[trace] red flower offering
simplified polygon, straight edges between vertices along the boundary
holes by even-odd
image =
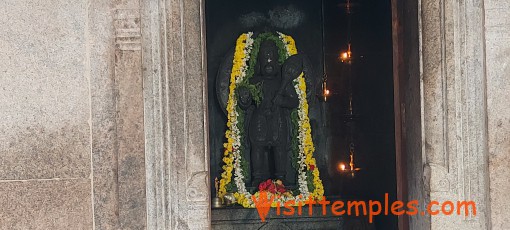
[[[259,191],[268,191],[269,185],[273,183],[272,182],[269,178],[269,180],[262,182],[259,184]]]
[[[267,179],[269,180],[263,182],[259,184],[259,191],[264,191],[269,192],[274,194],[281,193],[285,193],[286,191],[285,187],[281,181],[280,180],[272,181],[271,179]]]

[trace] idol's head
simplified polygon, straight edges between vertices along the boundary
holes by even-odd
[[[279,65],[278,64],[278,49],[274,41],[268,40],[264,40],[261,44],[259,51],[258,58],[258,62],[260,73],[263,76],[273,76],[277,74],[278,72]]]

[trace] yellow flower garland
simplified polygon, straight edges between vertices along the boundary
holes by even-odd
[[[227,130],[225,134],[227,141],[224,145],[225,150],[223,160],[225,164],[222,168],[225,169],[221,175],[219,190],[219,196],[222,197],[226,194],[226,188],[225,186],[231,182],[234,158],[233,154],[234,146],[234,140],[232,137],[233,133],[232,132],[233,123],[237,123],[237,116],[235,116],[235,106],[234,94],[236,86],[237,79],[241,76],[242,70],[246,64],[245,62],[246,56],[245,52],[246,46],[246,42],[248,34],[244,33],[245,34],[240,35],[236,42],[236,46],[234,56],[232,71],[230,80],[229,93],[227,105],[228,120],[227,125]]]
[[[310,168],[310,164],[315,166],[312,173],[314,178],[313,177],[314,191],[312,192],[312,196],[317,199],[322,199],[324,192],[322,181],[320,180],[318,167],[316,166],[316,162],[314,156],[313,158],[314,147],[311,135],[311,128],[308,115],[308,104],[306,98],[306,83],[302,73],[295,81],[298,85],[298,93],[301,93],[300,98],[300,103],[299,110],[301,110],[300,117],[300,133],[304,133],[304,141],[301,142],[304,143],[305,161],[308,171]],[[280,35],[286,45],[289,56],[297,54],[297,50],[294,39],[290,36],[280,33]]]

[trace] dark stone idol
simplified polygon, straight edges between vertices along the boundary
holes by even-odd
[[[254,74],[250,80],[250,84],[260,84],[262,93],[260,104],[256,105],[248,88],[242,87],[237,88],[238,104],[245,112],[244,123],[245,136],[242,141],[245,149],[249,150],[249,156],[243,156],[249,158],[250,162],[252,186],[258,186],[263,180],[272,179],[279,179],[286,183],[287,175],[290,165],[292,123],[291,118],[291,111],[299,106],[299,99],[292,81],[298,77],[303,70],[303,58],[299,55],[294,55],[288,58],[281,66],[278,62],[278,48],[273,41],[267,40],[262,42],[260,47]],[[226,95],[222,89],[226,88],[228,81],[219,79],[218,86],[220,88],[219,95],[220,102]],[[227,76],[229,65],[224,65],[220,70],[220,75]]]

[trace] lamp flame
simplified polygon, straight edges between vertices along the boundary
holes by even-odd
[[[351,45],[349,42],[347,51],[342,52],[339,57],[339,58],[342,62],[346,62],[350,63],[352,56]]]

